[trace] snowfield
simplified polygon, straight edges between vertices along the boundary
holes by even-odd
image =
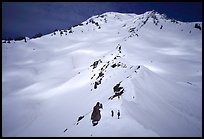
[[[46,136],[50,137],[85,136],[109,136],[113,137],[126,136],[156,136],[167,137],[183,136],[202,137],[202,22],[196,22],[186,23],[171,19],[154,11],[149,11],[141,15],[109,12],[91,17],[77,26],[71,28],[66,30],[59,30],[35,39],[26,38],[26,43],[24,40],[7,43],[2,39],[2,136],[29,136],[33,137]],[[91,115],[93,108],[97,102],[102,103],[101,118],[97,125],[93,126],[91,122]],[[124,89],[118,97],[113,88],[117,84]],[[121,114],[120,119],[117,119],[117,112],[119,109]],[[85,117],[77,124],[77,120],[81,116]],[[111,110],[114,110],[114,117],[111,116]]]

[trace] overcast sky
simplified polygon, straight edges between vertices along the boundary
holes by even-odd
[[[141,14],[147,11],[154,10],[160,13],[165,13],[168,17],[176,19],[182,21],[202,21],[202,3],[196,2],[178,2],[174,3],[170,2],[2,2],[2,37],[11,37],[24,36],[31,37],[38,33],[46,34],[52,32],[56,29],[66,29],[74,25],[79,24],[94,15],[101,14],[105,12],[113,12],[132,13]]]

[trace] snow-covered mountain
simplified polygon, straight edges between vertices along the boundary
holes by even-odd
[[[141,15],[110,12],[95,16],[88,19],[80,24],[65,30],[59,30],[41,37],[33,39],[25,38],[25,40],[8,42],[2,39],[2,135],[5,136],[202,136],[202,22],[193,22],[187,23],[168,18],[164,14],[160,14],[154,11],[149,11]],[[97,125],[93,126],[91,122],[91,115],[93,108],[97,102],[102,103],[101,118]],[[117,111],[120,110],[120,119],[117,118]],[[84,116],[78,123],[76,122],[80,116]],[[111,116],[111,110],[114,110],[114,117]],[[115,91],[116,87],[120,88],[120,92]]]

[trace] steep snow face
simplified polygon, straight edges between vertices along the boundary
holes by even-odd
[[[154,11],[149,11],[141,15],[109,12],[99,15],[93,16],[80,24],[66,30],[59,30],[35,39],[26,38],[20,41],[2,41],[2,130],[3,136],[202,136],[202,35],[202,22],[198,22],[186,23],[171,19]],[[91,116],[92,111],[97,102],[102,103],[101,116],[99,123],[95,126],[92,125]],[[119,120],[117,114],[119,109],[120,115]],[[114,113],[113,118],[111,115],[111,109]],[[82,119],[78,119],[81,115]]]

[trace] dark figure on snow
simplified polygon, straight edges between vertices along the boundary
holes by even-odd
[[[117,116],[118,114],[118,120],[120,116],[120,111],[118,110]]]
[[[111,110],[112,118],[114,115],[114,114],[113,110]]]
[[[93,126],[97,125],[99,120],[101,119],[100,109],[99,111],[99,109],[103,107],[102,104],[101,105],[98,101],[97,104],[94,106],[93,111],[91,115],[91,118]]]

